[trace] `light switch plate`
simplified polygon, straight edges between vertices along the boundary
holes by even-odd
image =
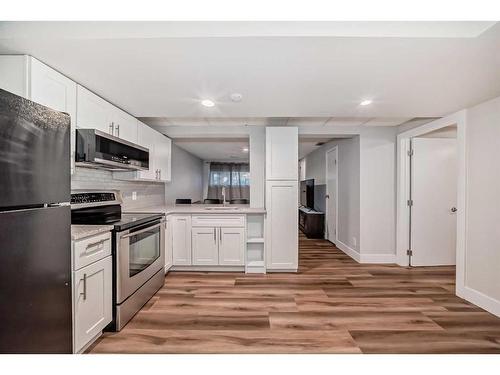
[[[135,192],[132,192],[132,200],[137,200],[137,192],[133,191]]]

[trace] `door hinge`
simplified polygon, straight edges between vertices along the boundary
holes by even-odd
[[[409,250],[407,250],[407,255],[410,256],[412,256],[412,250],[407,249]]]
[[[411,207],[412,205],[413,207],[413,201],[414,200],[411,199],[407,200],[407,205]]]
[[[413,149],[409,149],[407,153],[409,157],[413,156],[414,154],[414,150]]]

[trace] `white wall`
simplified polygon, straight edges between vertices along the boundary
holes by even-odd
[[[488,299],[490,299],[490,310],[500,315],[500,205],[499,201],[500,191],[500,97],[466,110],[466,155],[467,177],[467,207],[465,273],[465,286],[484,296],[483,307],[488,308]]]
[[[360,211],[361,215],[360,224],[362,262],[395,262],[396,256],[396,239],[395,228],[396,206],[396,139],[397,127],[366,127],[361,131],[360,142]]]
[[[165,184],[165,198],[167,204],[174,204],[177,197],[178,198],[191,198],[193,202],[202,200],[203,190],[203,161],[197,157],[189,153],[172,142],[172,178],[171,176],[172,182]]]
[[[359,253],[360,245],[360,136],[355,136],[352,138],[335,140],[328,143],[311,153],[304,158],[306,179],[315,179],[315,193],[320,195],[319,199],[324,200],[324,193],[326,190],[326,152],[336,146],[338,147],[339,198],[338,205],[338,238],[341,242]],[[317,209],[322,209],[322,207],[317,207]]]

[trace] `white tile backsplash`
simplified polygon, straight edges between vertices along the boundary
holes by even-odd
[[[83,168],[77,167],[71,178],[71,189],[105,189],[120,190],[123,198],[123,210],[130,210],[136,208],[140,208],[165,204],[165,183],[125,181],[113,179],[113,173],[109,171],[87,168]],[[137,199],[132,201],[132,193],[136,191]]]

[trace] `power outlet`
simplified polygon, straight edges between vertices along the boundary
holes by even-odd
[[[355,248],[357,245],[357,238],[356,237],[352,237],[352,243]]]
[[[137,200],[137,192],[133,191],[132,194],[132,200],[135,200],[133,201]]]

